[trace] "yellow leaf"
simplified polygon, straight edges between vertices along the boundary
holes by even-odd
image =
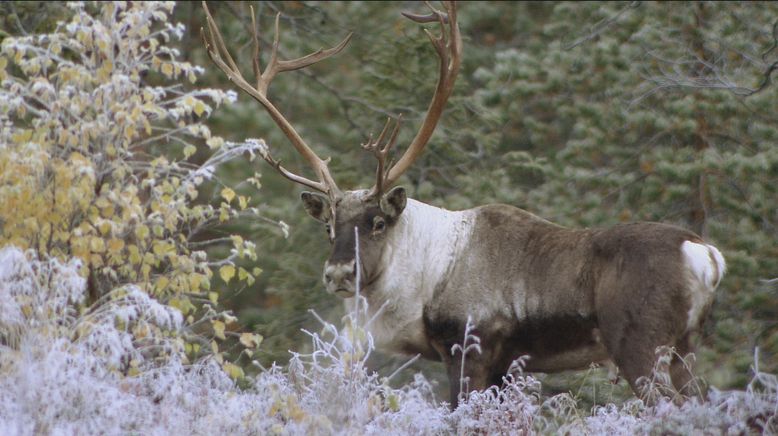
[[[241,280],[245,280],[249,275],[248,271],[241,267],[239,267],[238,272],[238,279]]]
[[[115,238],[113,238],[109,240],[108,244],[108,248],[109,252],[113,253],[117,253],[123,249],[125,244],[123,240]]]
[[[263,339],[261,335],[247,332],[241,334],[239,339],[241,344],[248,348],[254,348],[260,345]]]
[[[146,252],[143,257],[143,262],[150,265],[157,265],[159,261],[155,255],[149,252]]]
[[[206,108],[203,102],[199,100],[197,100],[195,104],[193,109],[196,115],[200,116],[205,112]]]
[[[202,276],[199,274],[193,273],[188,275],[189,281],[189,285],[190,291],[195,292],[199,290],[202,280]]]
[[[241,334],[239,340],[241,344],[248,348],[253,348],[255,345],[253,341],[253,338],[251,333],[246,332]]]
[[[149,228],[145,225],[141,225],[135,230],[136,235],[139,239],[143,240],[147,239],[150,233],[150,232]]]
[[[95,253],[101,253],[105,251],[105,245],[103,239],[98,237],[93,237],[90,241],[90,250]]]
[[[136,265],[140,263],[142,259],[140,255],[138,247],[135,245],[131,245],[129,246],[128,247],[129,255],[129,259],[131,264]]]
[[[96,42],[97,47],[103,51],[107,51],[106,50],[108,46],[107,42],[103,39],[98,39]]]
[[[208,295],[210,301],[215,305],[218,303],[218,293],[216,292],[209,292]]]
[[[111,223],[107,221],[103,221],[98,227],[100,231],[101,234],[106,235],[110,232],[112,228]]]
[[[141,267],[141,272],[143,276],[144,280],[148,280],[151,268],[152,267],[148,264],[143,264]]]
[[[167,77],[171,77],[173,74],[173,66],[169,63],[164,63],[161,68],[161,72]]]
[[[11,138],[14,143],[21,144],[28,142],[32,137],[32,130],[26,129],[24,129],[19,132],[12,135],[12,138]]]
[[[160,241],[154,241],[152,250],[154,254],[160,257],[164,257],[166,253],[172,252],[172,247],[171,249],[170,244]]]
[[[223,265],[219,270],[219,272],[220,276],[225,283],[228,283],[233,276],[234,278],[235,272],[235,267],[231,265]]]
[[[196,309],[189,299],[189,298],[184,296],[180,298],[171,298],[168,303],[172,307],[176,308],[184,314],[195,311]]]
[[[169,283],[169,279],[165,276],[161,276],[157,281],[156,286],[156,290],[157,292],[161,292],[165,290]]]
[[[99,267],[103,265],[103,259],[100,255],[96,254],[93,254],[90,258],[90,262],[91,266],[95,268]]]
[[[137,326],[133,329],[133,336],[135,336],[135,339],[141,339],[146,337],[149,335],[150,331],[148,324],[144,323]]]
[[[217,320],[213,320],[211,321],[215,336],[220,339],[225,340],[226,338],[224,333],[225,329],[225,324],[221,321]]]
[[[65,242],[70,238],[70,234],[68,232],[64,231],[56,231],[54,234],[54,240],[60,242]]]
[[[196,147],[190,144],[191,145],[187,145],[184,149],[184,154],[185,158],[188,158],[193,155],[196,151]]]
[[[231,189],[229,187],[225,187],[221,192],[221,195],[229,204],[235,196],[235,192]]]
[[[212,137],[206,141],[206,144],[212,149],[218,148],[224,145],[224,140],[220,137],[214,136]]]
[[[262,273],[262,269],[258,267],[254,267],[252,270],[252,275],[256,277],[257,276],[258,276]]]
[[[223,368],[228,375],[233,379],[237,379],[243,377],[244,373],[241,367],[229,362],[224,362]]]

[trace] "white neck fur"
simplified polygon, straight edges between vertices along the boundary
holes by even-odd
[[[399,220],[387,236],[386,247],[381,261],[384,266],[381,276],[366,292],[370,295],[370,312],[374,313],[385,303],[384,311],[371,328],[376,344],[394,343],[397,335],[408,335],[403,329],[420,323],[424,304],[431,300],[435,288],[448,273],[454,261],[469,240],[473,228],[474,214],[470,211],[449,211],[409,199]]]

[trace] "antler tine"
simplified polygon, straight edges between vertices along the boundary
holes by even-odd
[[[456,16],[456,6],[454,2],[443,2],[446,12],[439,11],[426,2],[431,11],[429,15],[402,14],[414,22],[422,23],[439,22],[441,29],[441,37],[436,37],[429,31],[425,30],[439,58],[439,76],[435,91],[427,110],[426,116],[416,135],[402,156],[388,172],[381,185],[385,188],[395,183],[422,153],[434,130],[442,114],[445,104],[453,90],[461,62],[462,52],[462,43]]]
[[[258,31],[258,27],[256,21],[253,5],[249,5],[251,15],[252,27],[253,49],[253,57],[252,62],[253,72],[256,78],[261,77],[261,69],[259,64],[260,54],[260,45]],[[260,86],[257,84],[257,88]]]
[[[229,65],[229,69],[240,74],[237,66],[227,48],[211,14],[204,1],[202,2],[205,9],[208,28],[208,32],[210,37],[210,43],[201,29],[201,35],[203,38],[207,53],[211,59],[221,67],[220,63],[223,63],[222,54],[226,58]],[[216,51],[213,50],[215,46]]]
[[[322,189],[321,183],[312,181],[304,177],[295,174],[282,167],[280,160],[274,159],[266,148],[260,148],[260,156],[281,174],[281,175],[294,182],[325,193]],[[328,164],[329,159],[324,161]]]
[[[263,158],[285,177],[293,181],[327,194],[333,198],[340,196],[340,191],[330,173],[328,166],[329,159],[323,160],[317,156],[278,109],[272,103],[267,97],[267,90],[270,83],[277,73],[306,67],[338,53],[346,46],[351,38],[351,33],[336,47],[325,50],[321,50],[300,58],[287,61],[278,59],[279,33],[280,14],[276,16],[275,25],[276,30],[269,64],[262,73],[259,63],[259,37],[253,9],[251,7],[254,47],[252,65],[256,79],[256,86],[250,85],[243,76],[239,68],[227,49],[222,36],[204,0],[202,4],[205,11],[208,28],[208,35],[201,29],[206,51],[211,59],[227,76],[233,83],[260,103],[283,132],[295,148],[309,164],[320,180],[316,182],[295,174],[281,167],[280,162],[274,159],[267,153],[263,153]]]
[[[376,183],[368,195],[373,196],[381,195],[385,186],[384,180],[387,174],[386,167],[386,159],[391,149],[394,145],[398,137],[403,115],[399,115],[393,128],[389,138],[384,142],[384,140],[391,124],[393,118],[387,118],[385,125],[378,138],[373,142],[371,133],[367,143],[362,144],[362,148],[373,153],[378,162],[376,173]]]
[[[433,11],[429,14],[425,15],[420,15],[414,14],[407,12],[401,12],[402,15],[411,20],[418,23],[424,23],[437,22],[441,17],[445,20],[445,24],[449,22],[446,16],[438,11],[433,7],[431,5],[429,1],[424,1],[425,5]]]
[[[269,64],[261,76],[261,82],[258,80],[258,89],[265,91],[276,74],[283,72],[297,70],[319,62],[337,54],[344,49],[354,34],[350,32],[338,45],[329,49],[320,49],[305,56],[289,60],[280,60],[278,57],[278,50],[280,39],[280,12],[275,17],[275,32]]]

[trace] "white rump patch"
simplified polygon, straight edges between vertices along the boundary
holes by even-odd
[[[699,323],[702,314],[713,301],[713,293],[721,280],[726,268],[724,259],[719,250],[711,245],[686,241],[680,246],[690,273],[690,283],[689,292],[691,306],[689,310],[687,326],[687,330],[694,329]]]
[[[682,245],[682,250],[685,254],[687,263],[696,278],[712,291],[713,291],[720,281],[723,276],[726,267],[724,259],[718,249],[711,245],[685,241]]]

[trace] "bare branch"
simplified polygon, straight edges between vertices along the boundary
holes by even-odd
[[[613,16],[602,20],[595,24],[590,32],[564,47],[565,50],[570,50],[598,36],[610,26],[621,18],[621,16],[631,9],[634,9],[641,5],[639,1],[631,1]]]
[[[762,59],[766,61],[767,56],[778,46],[778,19],[773,23],[772,30],[772,34],[773,40],[771,46],[761,54]]]

